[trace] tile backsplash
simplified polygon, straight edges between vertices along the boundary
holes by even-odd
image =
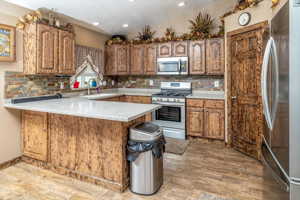
[[[148,88],[159,89],[160,87],[160,83],[166,81],[192,82],[192,85],[193,89],[198,90],[220,91],[224,91],[224,77],[222,76],[120,76],[118,79],[117,86],[120,88]],[[153,84],[150,83],[152,82]]]
[[[69,80],[70,78],[66,76],[27,76],[20,72],[5,72],[5,91],[4,98],[13,98],[33,96],[49,95],[54,94],[60,92],[75,92],[70,89]],[[224,90],[224,80],[223,76],[157,76],[122,76],[118,77],[104,77],[104,79],[107,83],[107,86],[103,89],[112,88],[145,88],[160,89],[160,83],[164,81],[181,81],[192,82],[192,86],[194,90],[199,90],[220,91]],[[64,89],[60,89],[60,83],[64,83]],[[112,83],[113,79],[115,83],[114,87]]]
[[[27,76],[20,72],[5,72],[5,87],[4,98],[12,98],[25,97],[34,96],[51,95],[60,92],[75,92],[70,89],[69,81],[70,77],[66,76]],[[113,78],[109,77],[104,77],[108,85],[104,88],[113,88],[112,83]],[[60,83],[64,83],[64,89],[60,89]],[[116,78],[115,81],[116,83]]]

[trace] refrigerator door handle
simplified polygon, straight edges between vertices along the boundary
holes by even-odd
[[[267,168],[268,168],[272,175],[272,176],[280,186],[285,192],[289,192],[290,188],[288,183],[281,178],[273,169],[267,161],[264,154],[264,152],[262,149],[262,161]],[[262,144],[265,145],[267,144]],[[267,146],[266,148],[268,149]]]
[[[264,114],[267,124],[270,130],[272,130],[273,129],[276,112],[277,109],[278,99],[279,90],[278,85],[279,78],[278,73],[278,58],[274,39],[271,37],[268,42],[266,48],[263,60],[261,78],[261,87],[262,99]],[[268,85],[267,81],[269,66],[269,64],[270,56],[273,55],[275,59],[274,58],[275,64],[274,62],[275,68],[274,66],[275,74],[275,84],[275,107],[274,107],[272,115],[271,114],[269,107],[268,98]]]

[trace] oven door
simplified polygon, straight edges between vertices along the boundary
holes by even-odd
[[[181,135],[176,138],[185,139],[185,105],[183,104],[161,103],[157,103],[157,104],[162,106],[162,107],[154,112],[153,113],[153,123],[154,123],[158,125],[164,129],[164,132],[170,132],[170,134],[177,134]]]
[[[180,62],[180,58],[158,58],[157,63],[157,74],[160,75],[179,75],[181,70],[180,69],[181,64]]]

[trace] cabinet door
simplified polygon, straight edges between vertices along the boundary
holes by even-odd
[[[75,170],[76,163],[77,141],[76,141],[79,136],[76,135],[80,132],[81,133],[80,127],[81,123],[80,118],[72,116],[67,115],[53,114],[49,114],[49,124],[50,152],[50,161],[53,166],[58,167],[62,167],[71,170]]]
[[[206,66],[207,74],[212,75],[223,75],[224,73],[224,69],[225,65],[224,60],[225,59],[224,54],[224,40],[219,38],[215,39],[210,39],[206,41],[206,58],[207,58],[206,62]]]
[[[188,55],[188,42],[186,41],[182,41],[184,42],[175,42],[173,45],[173,56],[178,57],[187,57]]]
[[[59,56],[60,54],[59,63],[59,73],[64,74],[75,74],[75,43],[74,36],[73,34],[66,31],[59,30]]]
[[[54,74],[59,72],[58,68],[59,62],[59,46],[58,48],[59,42],[59,34],[57,29],[46,25],[40,24],[38,24],[37,27],[38,31],[37,32],[38,36],[37,43],[37,49],[38,47],[37,54],[37,73],[42,74]],[[36,55],[30,55],[33,57]],[[28,49],[24,49],[25,51]]]
[[[124,75],[129,74],[129,54],[129,46],[127,45],[119,45],[117,46],[115,51],[116,55],[116,62],[117,74],[120,75]]]
[[[200,75],[205,74],[206,71],[205,68],[206,63],[205,58],[206,60],[205,53],[205,41],[203,40],[201,41],[194,41],[190,43],[189,58],[190,56],[190,74],[196,74]]]
[[[143,74],[143,68],[144,50],[144,46],[142,45],[132,45],[131,48],[131,55],[130,70],[130,74],[135,75],[139,75]]]
[[[188,135],[191,136],[198,136],[203,137],[204,135],[204,113],[203,108],[189,107],[187,109],[187,125]]]
[[[115,46],[106,46],[105,51],[105,75],[115,75],[117,74],[116,61]]]
[[[213,139],[217,139],[224,140],[224,110],[222,109],[206,109],[205,107],[205,117],[204,115],[205,123],[205,129],[204,134],[205,132],[205,137]]]
[[[157,45],[153,44],[149,44],[151,45],[146,45],[144,49],[144,74],[150,75],[154,75],[156,74],[157,64]]]
[[[158,53],[159,51],[158,56],[161,57],[171,57],[172,55],[172,44],[170,41],[169,43],[165,43],[159,44]]]
[[[23,111],[22,114],[22,131],[23,151],[24,155],[32,158],[35,159],[43,161],[47,161],[48,159],[48,134],[47,117],[47,113],[35,112],[27,111]]]

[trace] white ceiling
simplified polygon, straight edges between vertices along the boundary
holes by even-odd
[[[7,1],[30,9],[47,8],[49,9],[54,8],[58,10],[56,11],[87,23],[99,22],[98,28],[99,32],[103,31],[108,34],[127,34],[133,31],[141,30],[145,24],[156,25],[156,24],[170,22],[175,19],[179,19],[183,18],[190,19],[192,13],[198,12],[205,7],[218,3],[223,2],[225,7],[228,0],[185,0],[186,6],[179,8],[177,4],[184,0],[136,0],[133,2],[129,2],[129,0],[7,0]],[[122,24],[129,24],[129,28],[123,28]],[[232,2],[236,2],[236,0],[231,0]]]

